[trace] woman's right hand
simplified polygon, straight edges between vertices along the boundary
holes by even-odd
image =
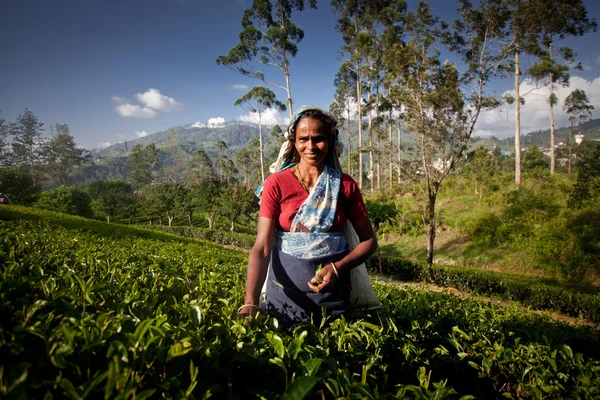
[[[257,306],[253,304],[243,304],[238,310],[237,316],[240,318],[248,319],[253,317],[257,314],[259,310],[258,306]]]

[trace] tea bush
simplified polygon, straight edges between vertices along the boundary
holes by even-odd
[[[358,312],[350,319],[329,320],[318,326],[305,322],[289,333],[280,329],[276,320],[262,315],[248,322],[234,317],[244,297],[245,254],[159,232],[152,238],[143,230],[96,222],[111,227],[97,231],[99,225],[69,226],[77,218],[64,216],[72,222],[61,222],[57,214],[39,212],[54,219],[7,219],[0,213],[0,387],[2,398],[261,398],[267,399],[336,398],[466,398],[529,397],[582,398],[600,396],[600,342],[597,332],[560,323],[514,308],[503,309],[477,300],[464,300],[452,295],[374,284],[383,308],[375,312]],[[122,234],[104,235],[115,230]]]

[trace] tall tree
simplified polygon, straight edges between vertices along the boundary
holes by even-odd
[[[125,218],[129,217],[131,207],[137,200],[130,183],[116,179],[115,180],[99,181],[95,181],[89,184],[86,188],[92,199],[91,206],[94,213],[98,218],[103,218],[108,222],[118,217]]]
[[[215,178],[215,173],[213,168],[213,164],[203,148],[200,148],[194,152],[194,155],[191,162],[189,174],[189,181],[193,184],[198,184],[206,180],[210,180]]]
[[[571,173],[574,126],[575,121],[583,122],[592,118],[592,111],[594,108],[590,103],[584,90],[576,89],[568,95],[564,102],[563,109],[569,116],[570,125],[569,134],[569,148],[568,169],[568,173]]]
[[[362,103],[363,99],[363,87],[370,91],[370,85],[369,81],[373,60],[373,50],[372,45],[374,32],[382,25],[391,30],[399,27],[398,20],[398,15],[402,15],[406,8],[406,2],[402,0],[332,0],[331,4],[338,19],[336,28],[340,33],[344,42],[342,46],[342,52],[348,56],[348,62],[344,64],[355,75],[358,130],[359,176],[358,180],[359,188],[363,188],[363,129],[362,125],[363,113]]]
[[[261,179],[264,183],[265,177],[264,160],[264,156],[263,152],[264,148],[263,135],[263,122],[268,122],[270,121],[264,121],[265,112],[270,109],[277,109],[280,111],[285,111],[286,105],[276,99],[276,95],[270,89],[260,86],[252,88],[252,89],[242,97],[236,100],[234,104],[240,106],[249,113],[252,118],[259,124],[259,152]]]
[[[18,117],[16,123],[11,124],[10,129],[10,134],[12,137],[12,161],[14,165],[20,166],[26,168],[33,178],[35,184],[39,184],[40,178],[38,168],[42,161],[43,157],[43,147],[44,143],[42,137],[43,129],[44,124],[40,122],[36,116],[29,110],[25,108],[25,112]]]
[[[89,160],[89,152],[84,149],[77,147],[74,138],[71,134],[67,124],[56,124],[54,130],[56,133],[46,144],[44,148],[44,153],[47,165],[47,172],[50,177],[62,185],[67,185],[69,182],[69,176],[75,167]]]
[[[187,158],[185,152],[182,148],[180,138],[176,130],[173,127],[169,139],[161,149],[169,155],[170,163],[163,169],[162,173],[163,179],[169,182],[176,183],[182,183],[185,179],[187,172]]]
[[[237,165],[241,168],[241,172],[244,178],[244,183],[246,187],[257,186],[263,181],[260,174],[259,151],[260,144],[258,138],[251,138],[247,146],[241,149],[236,156]]]
[[[270,86],[279,88],[285,91],[287,95],[287,107],[291,119],[293,115],[293,106],[290,78],[290,57],[295,57],[298,50],[298,44],[303,40],[304,31],[293,23],[296,15],[304,10],[306,6],[316,9],[316,0],[254,0],[251,8],[246,10],[242,19],[243,29],[239,36],[240,42],[225,55],[219,56],[216,60],[217,64],[229,67],[246,76],[257,78]],[[266,78],[264,73],[254,68],[259,65],[278,68],[283,75],[285,84],[276,83],[276,81]]]
[[[479,2],[479,7],[475,7],[467,0],[460,0],[459,19],[454,25],[452,35],[443,34],[444,26],[432,12],[426,1],[422,0],[418,4],[416,12],[408,14],[406,31],[410,39],[407,43],[394,45],[387,55],[387,62],[399,83],[394,92],[406,108],[405,119],[408,128],[417,135],[420,147],[424,184],[427,195],[428,242],[427,251],[427,263],[432,265],[436,228],[436,201],[442,181],[462,158],[480,113],[484,109],[497,105],[497,100],[484,96],[484,88],[488,81],[499,74],[512,48],[500,46],[508,35],[506,30],[508,14],[500,1],[490,0]],[[454,64],[440,61],[438,47],[443,40],[460,58],[466,69],[461,75]]]
[[[154,173],[158,162],[158,150],[154,142],[144,147],[139,143],[134,146],[128,159],[128,166],[129,170],[128,174],[129,178],[133,181],[138,189],[152,182]]]
[[[549,96],[548,101],[550,109],[550,132],[551,142],[550,146],[551,154],[551,160],[550,164],[551,174],[555,174],[555,139],[554,116],[554,106],[559,102],[554,92],[554,85],[559,84],[567,87],[569,83],[569,66],[556,61],[558,57],[576,69],[581,70],[581,65],[575,62],[575,54],[571,48],[564,46],[556,49],[556,43],[568,36],[581,36],[590,31],[598,29],[595,19],[590,20],[587,16],[587,12],[582,0],[534,0],[535,8],[533,15],[536,18],[532,21],[539,30],[535,53],[540,59],[530,69],[530,73],[536,81],[549,88]]]
[[[346,153],[347,161],[347,173],[352,175],[351,164],[351,130],[350,125],[353,115],[353,104],[356,104],[356,76],[348,65],[349,61],[345,61],[336,74],[334,82],[336,89],[334,100],[330,106],[330,112],[338,119],[340,126],[344,127],[347,137],[347,149]]]

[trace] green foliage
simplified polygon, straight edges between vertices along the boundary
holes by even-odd
[[[41,191],[40,187],[34,183],[33,175],[19,168],[8,168],[0,168],[0,191],[8,196],[14,204],[29,205],[36,201]]]
[[[486,295],[494,295],[506,299],[520,302],[535,309],[555,311],[575,317],[582,317],[594,322],[600,322],[600,293],[596,292],[588,293],[577,287],[570,289],[563,284],[555,283],[545,283],[539,279],[516,275],[483,270],[437,265],[430,268],[424,263],[413,262],[396,257],[383,256],[381,262],[383,273],[403,281],[426,281],[445,287],[452,287],[461,291],[470,292]],[[372,260],[373,269],[378,268],[378,261]]]
[[[77,187],[73,186],[65,186],[63,185],[41,193],[39,200],[35,204],[36,207],[58,212],[85,217],[91,218],[93,214],[91,208],[91,198],[88,192]]]
[[[129,183],[119,180],[110,180],[106,181],[95,181],[89,184],[86,188],[92,199],[91,207],[96,218],[105,219],[108,223],[112,218],[119,217],[127,218],[131,216],[136,204],[137,200],[132,187]]]
[[[46,164],[46,170],[48,174],[52,179],[60,184],[65,185],[69,184],[69,177],[74,168],[88,160],[89,154],[86,150],[77,147],[74,138],[71,134],[67,124],[55,124],[56,135],[44,145],[44,153]]]
[[[152,143],[144,147],[140,144],[136,144],[132,149],[131,153],[127,161],[130,172],[128,174],[131,180],[139,187],[141,187],[152,182],[154,173],[158,163],[158,155],[159,151],[156,147],[155,143]]]
[[[242,398],[258,396],[265,398],[450,398],[535,397],[539,392],[555,398],[597,396],[599,389],[600,342],[595,330],[565,325],[514,307],[504,310],[481,301],[462,299],[454,295],[374,284],[383,306],[378,312],[356,314],[352,319],[332,319],[319,326],[304,323],[288,333],[278,328],[277,320],[261,315],[250,321],[239,321],[234,315],[244,296],[244,280],[247,255],[175,236],[37,210],[8,206],[0,209],[0,314],[2,318],[0,349],[2,360],[0,391],[3,397],[28,398],[160,397],[165,398]]]
[[[577,177],[577,181],[570,196],[568,203],[569,207],[581,207],[585,204],[591,201],[592,203],[600,197],[600,145],[596,145],[594,153],[588,152],[579,162],[579,169]]]
[[[377,199],[373,198],[374,199],[365,199],[365,205],[367,209],[369,216],[375,230],[375,232],[379,230],[381,224],[385,224],[387,225],[393,222],[398,214],[398,211],[393,201]]]
[[[531,172],[538,171],[538,173],[543,173],[538,170],[547,170],[549,165],[549,160],[536,145],[533,145],[523,152],[521,162],[523,172]]]

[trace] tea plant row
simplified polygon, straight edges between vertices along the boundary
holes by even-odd
[[[0,396],[18,398],[147,398],[151,397],[178,398],[302,398],[307,395],[328,398],[437,398],[550,397],[559,398],[600,396],[600,338],[595,331],[554,322],[550,318],[524,313],[516,307],[501,309],[485,303],[438,293],[374,285],[384,307],[376,312],[355,314],[350,320],[338,319],[319,326],[305,324],[288,333],[279,328],[276,320],[262,315],[249,322],[237,319],[236,310],[243,298],[247,255],[208,244],[162,234],[153,237],[122,226],[106,226],[100,231],[74,223],[70,225],[42,221],[0,220]]]

